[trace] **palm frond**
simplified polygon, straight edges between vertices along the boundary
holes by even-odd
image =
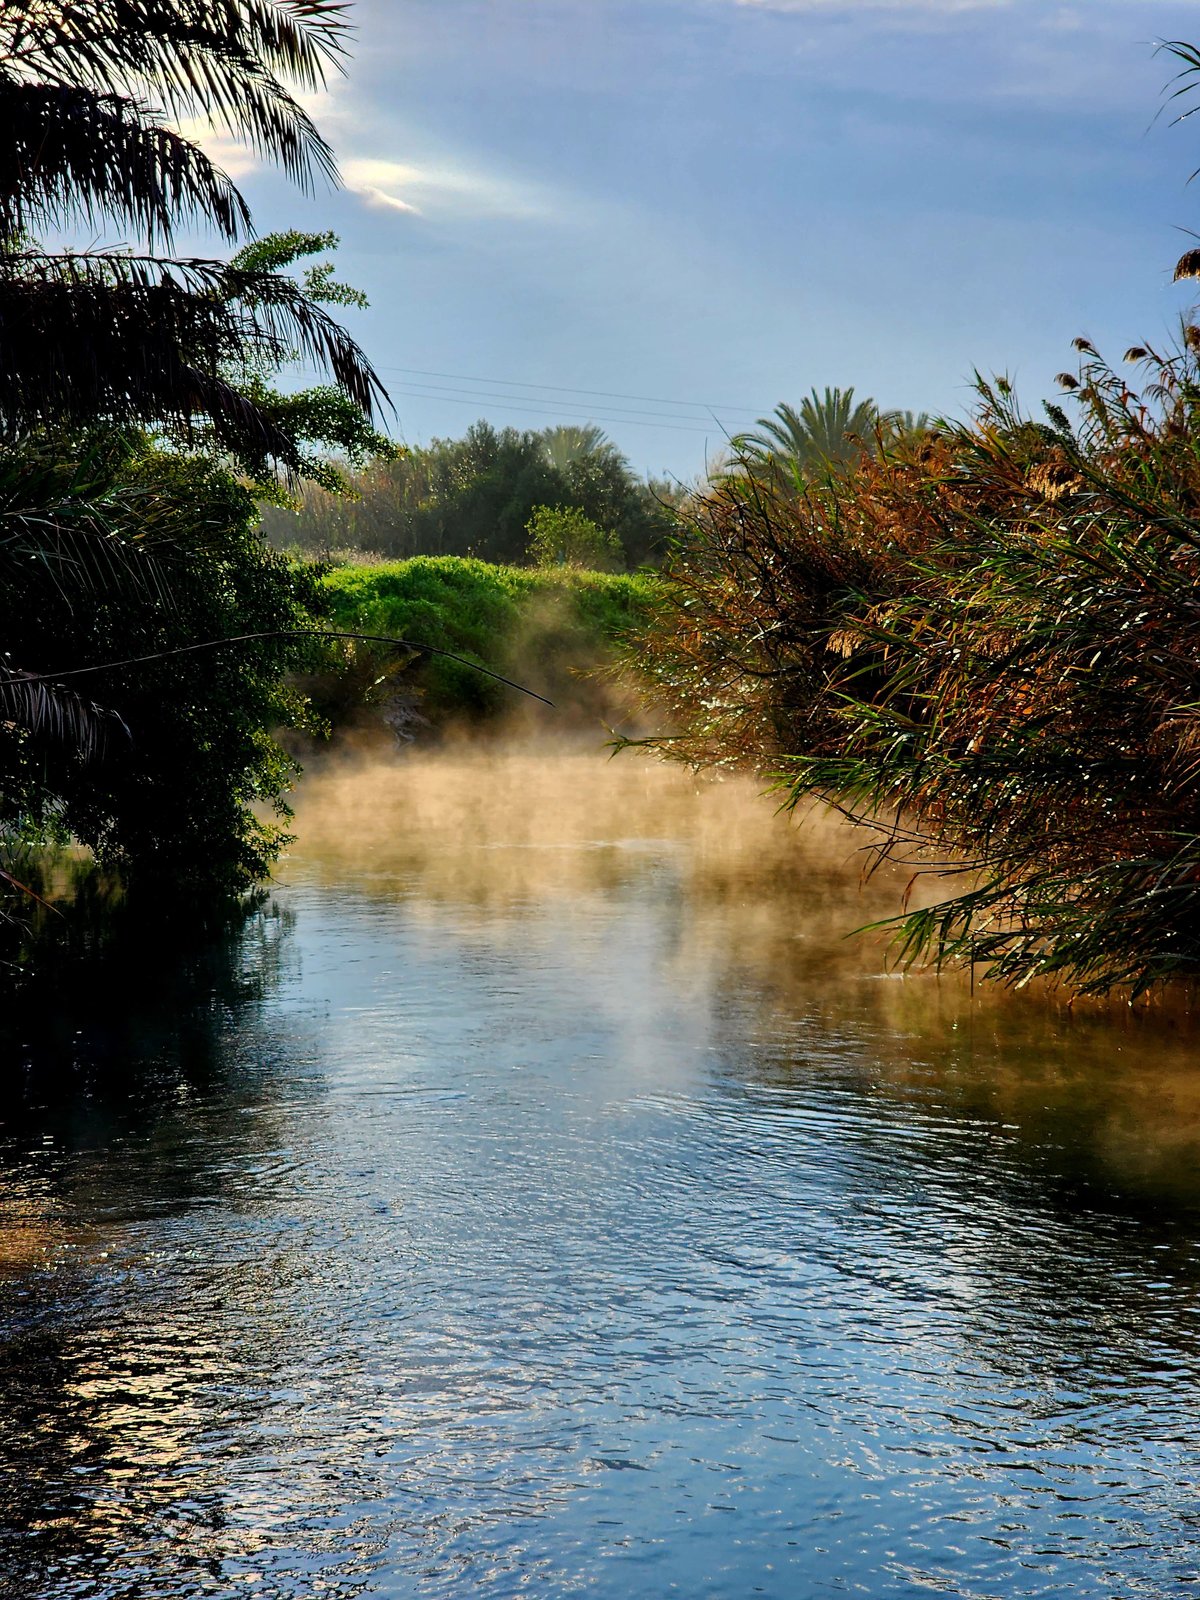
[[[831,466],[853,460],[859,453],[871,451],[881,416],[873,400],[855,402],[853,389],[826,388],[822,394],[814,389],[802,401],[798,409],[782,402],[770,417],[757,418],[756,429],[736,436],[731,443],[735,456],[747,463],[780,469],[795,476],[826,472]]]
[[[295,445],[222,375],[228,365],[283,364],[295,354],[325,368],[368,418],[387,396],[361,349],[321,307],[308,300],[294,281],[282,275],[233,269],[225,263],[197,259],[173,261],[115,253],[57,256],[36,252],[0,256],[0,434],[16,438],[34,422],[162,422],[189,429],[208,421],[221,445],[239,450],[248,448],[288,465]]]
[[[24,592],[52,595],[70,611],[94,607],[114,592],[141,594],[156,609],[171,610],[176,602],[168,564],[164,559],[177,545],[174,509],[152,490],[129,484],[113,484],[105,464],[105,441],[94,437],[82,454],[75,454],[69,441],[45,436],[25,441],[22,450],[0,454],[0,583],[20,584]]]
[[[179,221],[211,223],[227,240],[240,236],[250,225],[248,206],[227,175],[194,143],[175,131],[147,120],[144,106],[123,97],[70,86],[16,83],[0,75],[0,238],[80,220],[92,225],[105,216],[132,224],[150,240],[169,241]]]
[[[346,31],[345,6],[337,0],[96,0],[35,4],[23,2],[0,10],[0,69],[28,80],[157,98],[172,118],[203,116],[278,164],[306,190],[317,174],[336,178],[333,153],[287,85],[307,91],[321,86],[343,55]]]
[[[62,686],[6,666],[0,666],[0,721],[23,731],[39,745],[55,747],[75,759],[86,762],[101,758],[108,749],[115,733],[128,742],[129,728],[115,712],[87,700]]]

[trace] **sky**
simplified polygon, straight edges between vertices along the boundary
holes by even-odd
[[[393,397],[389,431],[412,445],[462,433],[478,416],[515,427],[597,421],[640,471],[694,479],[734,431],[816,387],[848,386],[886,406],[960,416],[970,410],[972,372],[1008,374],[1029,409],[1054,392],[1054,374],[1077,363],[1070,341],[1084,334],[1115,360],[1134,341],[1166,340],[1189,299],[1171,271],[1200,221],[1200,116],[1176,125],[1163,92],[1178,64],[1154,48],[1161,39],[1200,40],[1200,0],[426,0],[355,0],[348,72],[309,103],[339,159],[345,186],[308,197],[239,150],[221,149],[264,230],[331,227],[339,234],[338,275],[367,291],[371,309],[344,315]]]

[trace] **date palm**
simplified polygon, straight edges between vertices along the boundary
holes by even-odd
[[[853,389],[827,388],[820,394],[815,389],[802,401],[798,410],[786,403],[778,405],[771,416],[758,419],[757,429],[734,437],[731,443],[736,466],[756,476],[765,475],[790,481],[826,473],[832,465],[850,462],[864,454],[874,454],[881,443],[886,447],[927,431],[933,420],[924,412],[880,410],[873,400],[855,401]]]
[[[590,462],[598,458],[610,459],[620,454],[617,448],[600,426],[590,423],[585,425],[561,424],[541,430],[541,436],[547,461],[559,472],[566,473],[574,466]]]
[[[228,378],[231,368],[277,365],[294,352],[330,369],[336,382],[368,416],[384,392],[355,342],[292,279],[272,271],[160,254],[181,224],[208,226],[229,243],[250,232],[249,207],[231,179],[178,125],[198,116],[243,141],[305,188],[337,176],[332,152],[296,96],[323,84],[345,48],[345,6],[338,0],[6,0],[0,11],[0,435],[12,441],[40,423],[109,421],[203,427],[227,448],[290,462],[289,438]],[[131,232],[145,248],[50,252],[31,242],[40,230],[107,223]]]
[[[822,395],[814,388],[797,409],[782,402],[770,417],[758,418],[756,429],[734,437],[733,447],[736,454],[752,465],[771,466],[802,474],[826,469],[829,464],[850,460],[870,446],[882,415],[873,400],[855,401],[853,388],[826,388]]]

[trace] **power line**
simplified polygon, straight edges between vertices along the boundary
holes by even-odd
[[[524,404],[545,405],[582,411],[586,409],[589,415],[593,415],[593,408],[587,408],[578,402],[555,402],[544,396],[501,393],[495,394],[439,384],[409,384],[396,385],[398,392],[421,390],[432,395],[454,396],[482,403],[511,400]],[[699,416],[676,413],[641,411],[628,408],[604,407],[609,417],[625,419],[644,418],[663,423],[675,422],[694,426],[702,420]]]
[[[728,411],[754,416],[759,408],[740,405],[711,403],[608,391],[598,391],[507,379],[501,380],[396,366],[381,365],[378,370],[406,373],[417,377],[446,379],[500,387],[545,390],[557,393],[584,395],[602,398],[615,398],[642,401],[654,404],[690,407],[708,412]]]
[[[445,393],[427,392],[415,387],[394,386],[395,394],[476,408],[490,402],[494,409],[546,417],[562,417],[564,412],[586,420],[634,427],[663,429],[710,436],[714,430],[679,423],[647,421],[620,415],[608,415],[601,411],[581,410],[567,405],[555,407],[542,407],[511,404],[499,397],[478,396],[466,399],[459,399]]]

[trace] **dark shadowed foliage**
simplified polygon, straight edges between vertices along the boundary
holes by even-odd
[[[357,344],[290,278],[267,269],[207,260],[174,260],[155,253],[183,222],[211,227],[229,241],[248,227],[248,209],[230,179],[171,123],[200,115],[244,141],[306,188],[337,175],[333,157],[296,95],[320,86],[342,56],[345,7],[331,0],[87,0],[15,0],[0,11],[0,415],[0,431],[11,441],[34,425],[161,424],[212,433],[223,448],[297,466],[287,432],[230,377],[229,366],[278,366],[295,351],[328,369],[344,394],[368,416],[383,393]],[[31,241],[41,229],[115,222],[146,241],[150,252],[47,253]]]
[[[6,647],[23,671],[9,670],[3,692],[11,709],[19,695],[29,702],[0,727],[0,820],[20,837],[71,836],[92,847],[104,864],[122,867],[134,891],[183,884],[201,896],[245,888],[268,869],[281,832],[259,809],[280,811],[293,766],[267,730],[304,718],[301,700],[283,685],[283,674],[314,656],[305,638],[264,640],[121,668],[76,680],[99,705],[55,682],[55,676],[100,663],[251,631],[308,628],[321,600],[314,580],[265,548],[257,532],[257,509],[250,492],[213,461],[157,451],[143,439],[93,436],[81,443],[59,435],[0,462],[0,562]],[[52,676],[33,684],[25,674]]]

